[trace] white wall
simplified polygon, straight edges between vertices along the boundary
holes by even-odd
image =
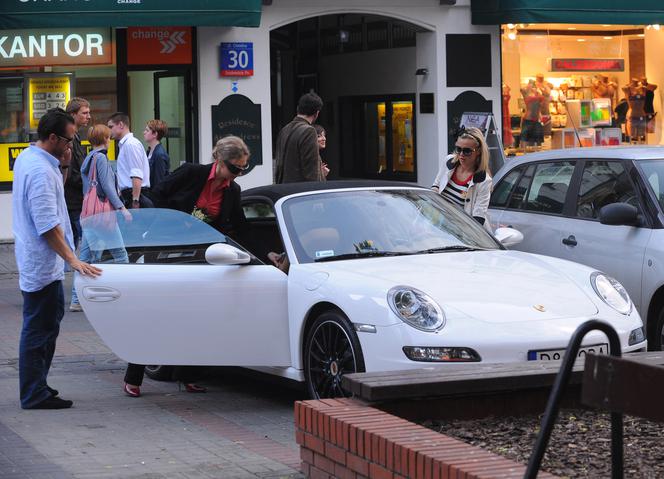
[[[272,148],[270,107],[269,46],[269,32],[273,29],[307,18],[323,15],[346,13],[362,13],[386,16],[417,24],[433,34],[417,34],[418,47],[413,59],[405,59],[403,76],[394,70],[385,72],[396,83],[407,82],[410,91],[435,93],[435,114],[417,116],[418,134],[417,139],[418,183],[429,186],[438,167],[438,159],[447,150],[447,104],[467,88],[446,88],[445,33],[492,33],[492,87],[472,88],[493,103],[496,117],[500,117],[500,46],[497,26],[473,26],[471,21],[469,0],[459,0],[455,6],[441,6],[439,0],[339,0],[334,3],[322,0],[275,0],[272,5],[264,6],[260,27],[256,29],[244,28],[200,28],[198,32],[200,74],[199,79],[201,164],[210,162],[211,142],[210,108],[232,93],[230,79],[220,78],[218,72],[218,50],[220,42],[254,42],[254,77],[239,79],[239,92],[262,106],[263,165],[239,181],[243,188],[272,183]],[[371,93],[371,84],[366,84],[358,74],[354,79],[357,83],[352,93],[357,95],[361,85],[362,90]],[[415,68],[428,68],[428,77],[414,78]],[[345,89],[350,78],[338,78],[340,91]],[[352,55],[345,55],[343,61],[352,61]],[[325,81],[325,76],[321,74],[321,81]]]

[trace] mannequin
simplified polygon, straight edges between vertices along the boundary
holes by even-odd
[[[652,84],[648,83],[647,79],[645,76],[641,78],[641,83],[645,90],[645,102],[644,109],[646,114],[647,122],[647,133],[655,133],[655,123],[654,118],[656,114],[654,110],[654,90],[657,89],[657,85]]]
[[[502,85],[502,118],[503,140],[503,146],[508,147],[512,145],[514,141],[511,128],[511,123],[509,109],[509,101],[511,97],[510,92],[511,90],[509,86],[504,83]]]
[[[535,80],[531,79],[521,90],[522,95],[526,106],[524,114],[522,118],[521,130],[521,144],[524,146],[531,146],[537,144],[541,144],[543,140],[542,124],[540,122],[540,114],[544,97],[539,89],[537,88]]]
[[[646,137],[647,114],[645,110],[646,98],[646,89],[637,78],[632,78],[629,84],[622,89],[626,96],[629,107],[629,111],[627,117],[628,132],[632,141],[641,142],[645,141]]]
[[[596,76],[596,77],[592,84],[592,94],[593,98],[607,98],[611,100],[611,110],[613,110],[615,106],[614,101],[617,85],[613,82],[609,81],[608,76],[601,74]]]

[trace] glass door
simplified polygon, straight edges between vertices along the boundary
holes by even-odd
[[[168,153],[171,160],[171,172],[182,163],[192,161],[191,152],[192,135],[191,128],[191,101],[189,93],[191,90],[189,76],[183,72],[154,72],[154,105],[155,117],[164,121],[168,126],[168,135],[162,142]]]

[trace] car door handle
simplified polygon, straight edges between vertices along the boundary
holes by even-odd
[[[113,301],[120,298],[120,292],[114,288],[104,287],[95,287],[87,286],[83,288],[83,297],[89,301],[98,302],[106,302]]]
[[[566,238],[562,239],[562,243],[568,246],[575,246],[578,244],[574,235],[571,235]]]

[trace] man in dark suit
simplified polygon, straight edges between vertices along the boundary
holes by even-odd
[[[278,135],[276,145],[276,164],[275,183],[284,183],[308,181],[325,181],[324,171],[320,156],[317,133],[312,125],[317,119],[323,104],[321,98],[314,93],[306,93],[299,99],[297,107],[297,114],[293,120],[282,128]]]
[[[218,141],[212,152],[213,163],[205,165],[185,163],[170,174],[151,192],[157,207],[168,208],[190,213],[209,224],[224,234],[235,235],[242,229],[246,220],[240,202],[240,187],[234,180],[248,169],[249,149],[240,137],[228,136]]]

